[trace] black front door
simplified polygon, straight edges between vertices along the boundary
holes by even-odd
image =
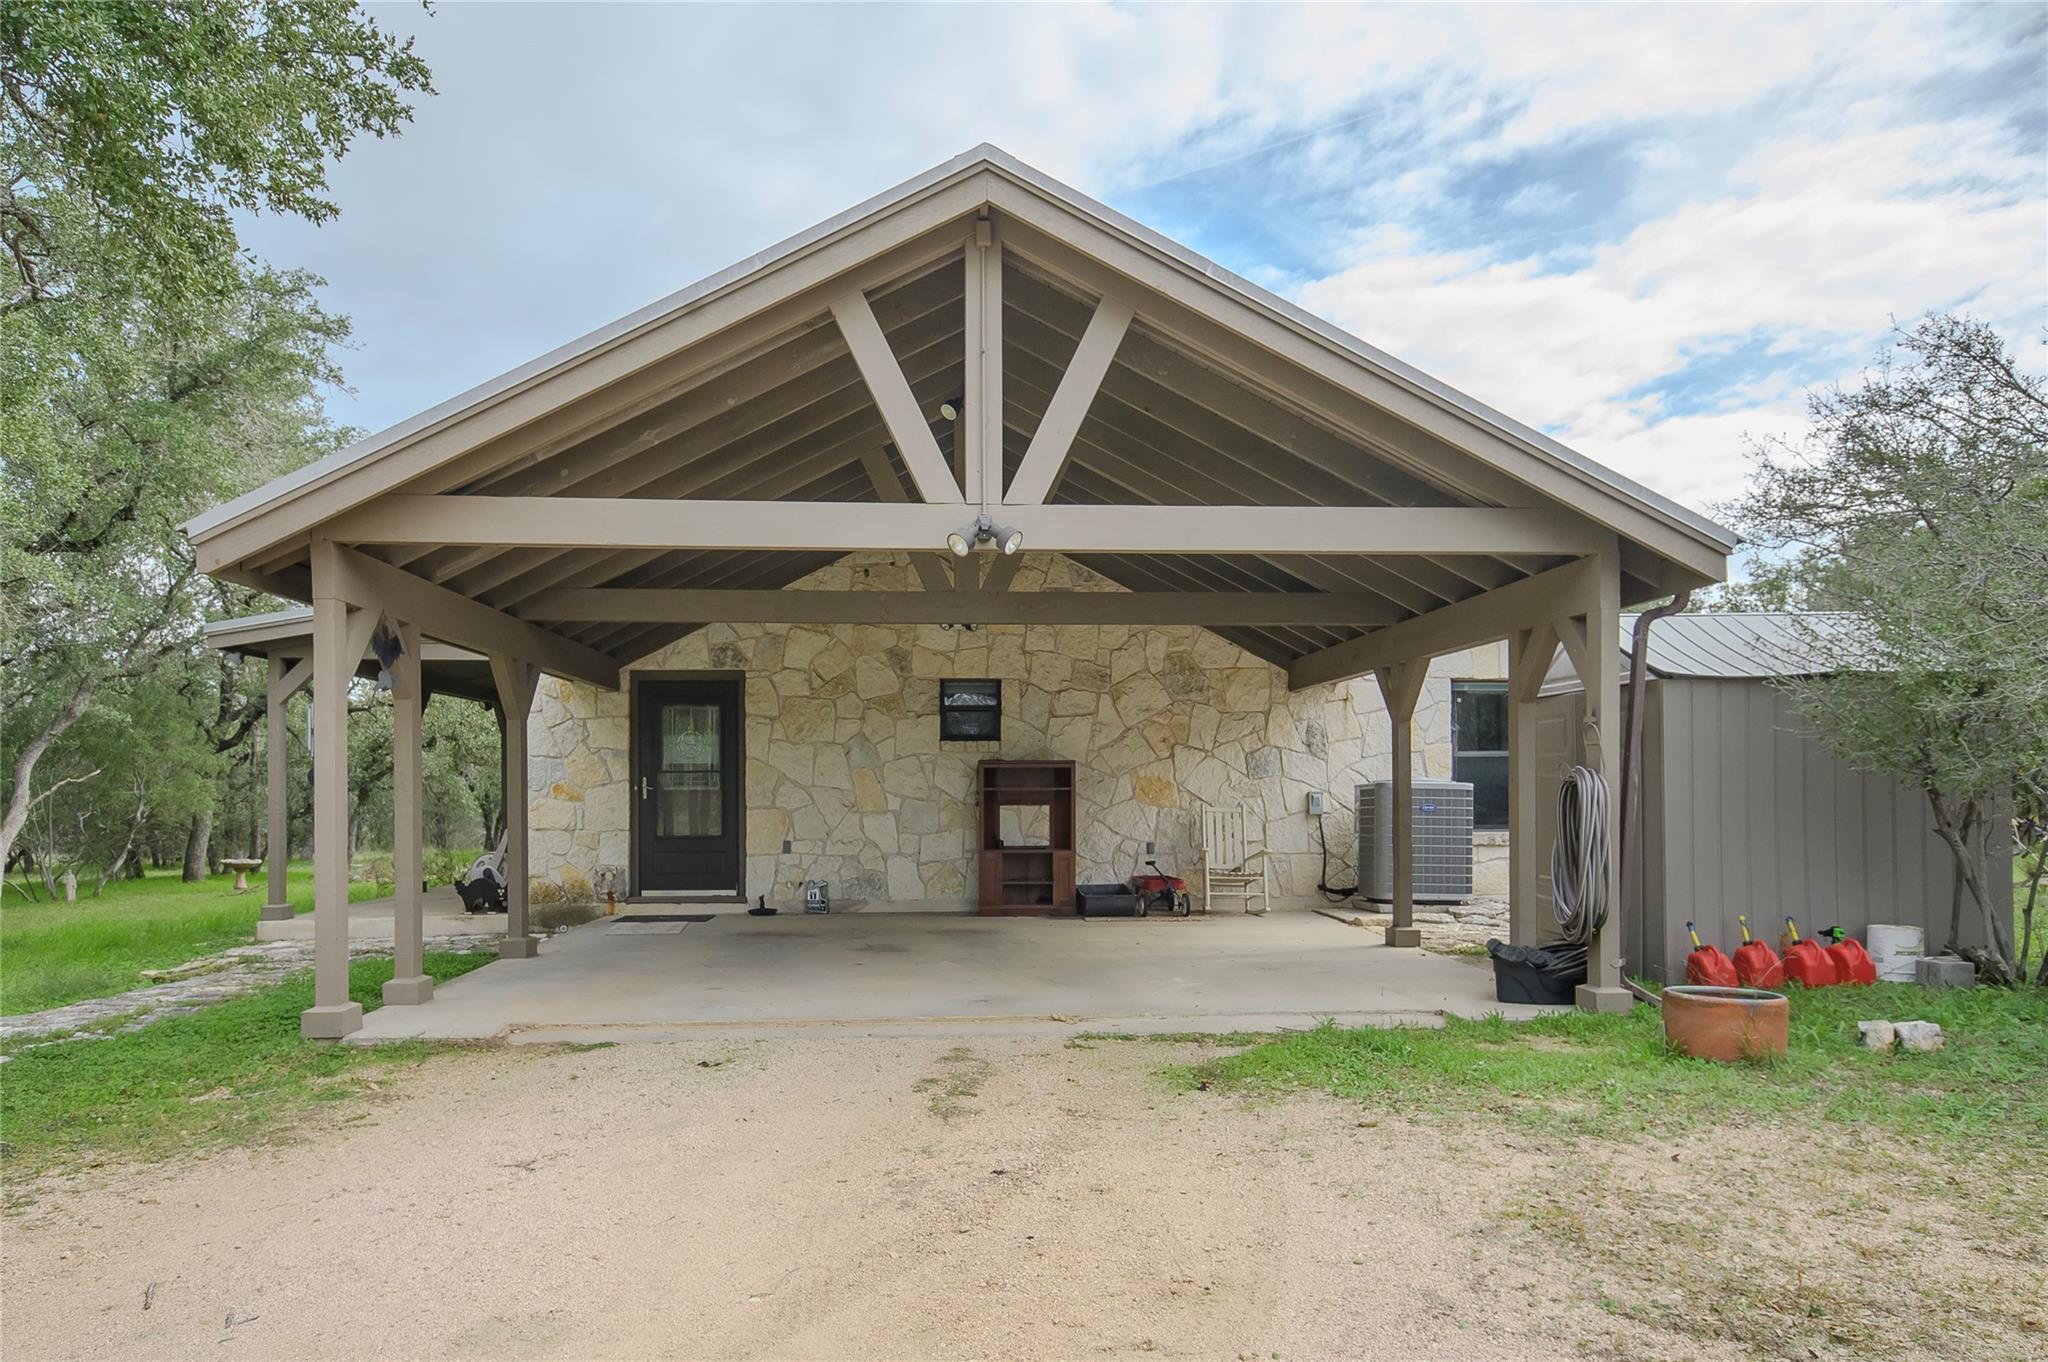
[[[639,686],[634,723],[638,776],[635,788],[639,889],[643,892],[702,890],[737,892],[740,884],[741,786],[739,682],[718,680],[648,681]]]

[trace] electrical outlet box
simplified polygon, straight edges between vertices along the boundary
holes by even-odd
[[[1156,854],[1155,842],[1151,841],[1147,841],[1144,845],[1144,852],[1148,857]]]
[[[1310,791],[1307,795],[1307,811],[1310,816],[1322,816],[1325,812],[1325,793],[1320,791]]]

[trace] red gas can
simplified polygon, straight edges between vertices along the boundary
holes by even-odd
[[[1836,970],[1836,982],[1842,984],[1874,984],[1877,980],[1876,966],[1860,941],[1844,936],[1838,926],[1826,933],[1834,939],[1825,949]]]
[[[1733,961],[1740,986],[1767,989],[1777,989],[1783,986],[1785,977],[1783,963],[1776,951],[1764,942],[1752,939],[1747,926],[1746,915],[1738,915],[1743,940],[1734,955]]]
[[[1838,978],[1835,962],[1816,942],[1799,938],[1793,919],[1789,916],[1785,919],[1787,930],[1785,939],[1787,947],[1783,962],[1785,978],[1809,988],[1816,988],[1837,984]]]
[[[1688,984],[1722,987],[1737,987],[1737,976],[1734,964],[1718,947],[1703,945],[1692,923],[1688,921],[1687,928],[1694,947],[1687,960],[1686,974]]]

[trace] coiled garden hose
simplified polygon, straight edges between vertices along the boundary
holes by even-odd
[[[1590,948],[1607,918],[1608,814],[1610,795],[1608,784],[1598,772],[1583,766],[1572,766],[1559,789],[1556,836],[1551,861],[1553,910],[1565,942]]]

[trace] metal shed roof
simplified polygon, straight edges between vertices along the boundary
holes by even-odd
[[[1833,669],[1838,655],[1830,645],[1854,641],[1863,630],[1858,616],[1845,612],[1735,612],[1727,613],[1687,613],[1661,618],[1650,627],[1648,664],[1654,677],[1680,679],[1767,679],[1817,674]],[[1576,691],[1580,685],[1568,658],[1560,648],[1542,688],[1543,695]],[[1621,620],[1623,677],[1628,678],[1637,615],[1624,614]]]

